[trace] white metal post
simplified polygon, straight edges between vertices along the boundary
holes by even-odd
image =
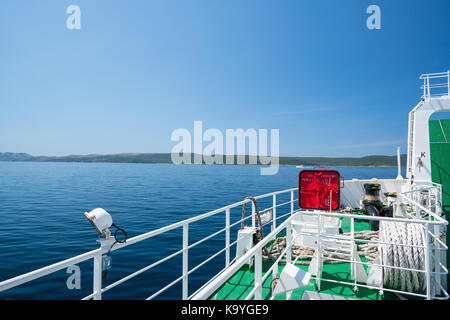
[[[425,261],[426,281],[426,292],[427,300],[431,300],[431,269],[429,245],[429,226],[427,222],[424,226],[425,228]]]
[[[356,257],[357,254],[355,246],[354,229],[354,219],[352,216],[351,221],[351,242],[352,240],[351,249],[351,259],[355,261],[357,260]],[[357,291],[358,289],[357,285],[356,272],[356,266],[354,261],[352,264],[351,262],[351,276],[354,280],[354,285],[355,283],[354,290]]]
[[[292,191],[290,192],[291,198],[291,215],[293,214],[294,210],[294,191]]]
[[[448,85],[448,95],[450,98],[450,69],[448,72],[447,70]]]
[[[439,294],[440,293],[441,279],[441,275],[437,273],[440,272],[440,256],[441,258],[440,245],[438,240],[439,238],[440,226],[435,224],[434,229],[434,233],[435,239],[434,244],[435,242],[434,259],[435,262],[434,269],[436,273],[434,278],[435,282],[435,286],[434,294],[435,296]]]
[[[293,263],[292,262],[292,254],[291,249],[292,249],[291,245],[292,239],[291,233],[292,235],[292,225],[290,220],[286,226],[286,260],[287,264]],[[286,300],[290,300],[292,296],[292,291],[290,291],[286,293]]]
[[[317,213],[318,219],[318,227],[317,246],[317,259],[316,274],[317,274],[316,278],[316,282],[318,289],[319,292],[321,288],[321,262],[322,264],[321,257],[321,214],[319,213]]]
[[[423,97],[424,95],[424,100],[425,100],[427,96],[426,93],[426,80],[424,77],[424,83],[423,88],[424,92]]]
[[[94,259],[93,278],[93,288],[94,294],[93,299],[96,300],[101,300],[102,298],[102,257],[101,250],[99,253],[94,256],[93,261]]]
[[[226,219],[226,229],[225,233],[226,237],[225,241],[226,247],[226,257],[225,266],[228,267],[230,263],[230,210],[228,207],[225,211]]]
[[[182,298],[183,300],[187,300],[188,296],[188,240],[189,224],[187,223],[183,225],[183,240],[182,271],[183,278],[182,283]]]
[[[286,226],[286,249],[287,247],[286,253],[286,257],[287,263],[291,263],[292,262],[292,258],[291,245],[290,245],[292,241],[292,225],[290,220]]]
[[[256,290],[255,291],[255,297],[254,295],[255,300],[262,300],[262,250],[257,250],[255,254],[255,266],[254,270],[255,274],[255,278],[254,282]]]
[[[278,262],[275,261],[274,263],[275,265],[272,271],[272,281],[274,280],[278,278],[279,274],[278,273],[278,266],[279,268]],[[271,287],[272,293],[274,288],[275,287]],[[273,282],[271,284],[272,286]]]
[[[251,201],[252,207],[252,226],[254,229],[255,225],[255,206],[253,202],[254,201]]]
[[[277,210],[276,205],[277,201],[276,198],[276,194],[274,194],[273,197],[273,213],[272,222],[273,220],[272,225],[272,231],[276,229],[276,208]]]

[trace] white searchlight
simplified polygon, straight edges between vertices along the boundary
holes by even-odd
[[[96,230],[100,236],[103,236],[108,239],[109,238],[111,234],[109,230],[109,226],[110,228],[113,224],[113,221],[111,216],[107,211],[102,208],[97,208],[89,212],[85,212],[84,215]]]
[[[110,214],[102,208],[97,208],[89,212],[84,213],[85,216],[98,233],[100,237],[104,237],[104,239],[96,240],[100,242],[102,251],[102,287],[104,281],[106,277],[107,271],[112,267],[110,254],[114,245],[118,243],[125,243],[127,239],[127,234],[125,230],[115,225]],[[115,227],[114,238],[111,237],[111,233],[109,229],[111,226]],[[118,232],[122,233],[123,237],[122,239],[118,239]]]

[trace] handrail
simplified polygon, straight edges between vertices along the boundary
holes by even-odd
[[[183,275],[148,298],[151,298],[163,292],[177,282],[186,279],[183,284],[183,298],[187,298],[187,276],[189,275],[221,253],[226,252],[226,268],[230,263],[230,248],[235,245],[237,241],[231,242],[229,235],[230,229],[241,222],[254,217],[254,212],[250,215],[233,223],[229,222],[230,209],[238,207],[252,200],[245,199],[209,212],[183,220],[161,228],[147,232],[129,239],[123,243],[118,243],[109,250],[114,251],[154,237],[167,232],[183,227],[183,237],[188,238],[188,225],[193,223],[224,212],[226,215],[225,227],[216,232],[205,237],[153,263],[130,274],[101,289],[101,256],[107,252],[108,248],[99,248],[63,261],[0,282],[0,292],[4,291],[39,278],[68,267],[90,259],[94,259],[94,292],[82,299],[101,299],[101,295],[120,284],[173,258],[178,255],[182,254],[187,256],[187,251],[208,240],[224,232],[227,234],[225,247],[190,270],[187,269],[187,261],[183,261]],[[273,202],[274,206],[266,209],[264,211],[274,210],[278,207],[284,206],[291,203],[291,211],[295,200],[293,194],[298,188],[291,188],[284,190],[278,191],[257,196],[255,199],[261,199],[271,197],[275,198]],[[276,196],[280,194],[288,194],[291,193],[291,200],[280,204],[276,204]],[[291,213],[278,217],[274,217],[273,223]]]
[[[251,258],[266,245],[279,233],[283,230],[286,226],[300,211],[298,211],[289,218],[283,222],[274,230],[249,250],[240,258],[224,272],[217,276],[210,284],[210,285],[204,288],[195,295],[191,300],[199,300],[206,299],[215,291],[219,284],[223,283],[227,280],[244,265],[247,263],[250,258]]]
[[[385,268],[424,273],[426,277],[426,282],[427,286],[426,294],[420,294],[412,292],[407,292],[383,287],[379,288],[354,282],[333,281],[337,283],[350,285],[385,291],[412,295],[429,299],[434,298],[438,298],[443,299],[448,298],[448,293],[442,288],[439,278],[431,279],[432,274],[438,277],[449,273],[444,265],[440,263],[439,252],[447,250],[447,247],[440,241],[437,233],[434,234],[428,229],[433,226],[446,226],[448,222],[413,200],[404,196],[405,200],[429,214],[428,220],[415,216],[409,215],[409,218],[378,217],[341,213],[334,213],[323,211],[318,211],[312,212],[299,210],[294,213],[274,230],[269,235],[251,249],[229,268],[213,279],[208,285],[204,287],[191,298],[195,300],[207,299],[215,292],[232,276],[245,264],[254,257],[255,261],[254,282],[254,286],[245,299],[249,300],[253,295],[256,300],[261,299],[261,291],[264,282],[280,260],[284,254],[288,254],[293,242],[287,239],[285,248],[263,277],[260,262],[262,249],[280,233],[286,227],[286,234],[289,234],[290,225],[297,215],[316,215],[319,219],[320,225],[320,217],[325,216],[340,218],[350,218],[352,227],[355,219],[364,220],[372,220],[398,222],[419,224],[424,228],[427,239],[432,238],[437,243],[433,248],[426,239],[424,246],[420,246],[398,243],[391,243],[379,241],[363,241],[378,244],[394,244],[400,247],[413,247],[425,249],[425,269],[423,270],[405,267],[392,266],[381,263],[370,263],[370,265]],[[318,238],[317,246],[320,248],[320,239],[324,237],[348,240],[348,236],[338,235],[332,235],[320,234],[320,226],[315,234]],[[327,259],[342,262],[351,263],[352,266],[357,264],[364,265],[368,265],[368,262],[362,262],[357,260],[352,256],[349,260],[345,260],[337,258],[327,257]],[[440,293],[444,294],[445,298],[441,298],[431,293],[431,285],[432,281],[437,282]],[[430,250],[434,250],[435,260],[439,269],[444,271],[433,270],[431,266]],[[320,280],[333,282],[329,279],[324,279],[319,276],[314,277],[319,283],[318,285],[320,289]],[[350,241],[356,241],[352,230]],[[302,230],[300,234],[304,235],[309,233]],[[429,220],[431,216],[439,221],[435,221]],[[290,254],[286,261],[290,262]]]
[[[101,252],[101,249],[96,249],[85,253],[65,260],[30,272],[14,277],[4,281],[0,282],[0,292],[20,285],[34,280],[76,264],[77,264],[95,257],[95,256]]]
[[[102,299],[102,294],[134,277],[159,265],[181,254],[183,255],[182,275],[147,298],[154,298],[178,282],[183,281],[182,294],[183,300],[192,297],[193,299],[208,298],[207,294],[211,294],[211,288],[217,288],[218,283],[235,273],[244,264],[252,257],[260,256],[262,248],[286,227],[286,234],[290,235],[291,222],[297,214],[324,216],[365,220],[369,220],[404,222],[421,224],[429,232],[426,232],[427,237],[431,236],[441,248],[434,247],[437,252],[448,249],[439,239],[437,235],[432,233],[428,228],[434,226],[445,226],[449,223],[430,209],[425,207],[405,194],[400,194],[401,198],[408,202],[417,209],[419,209],[428,214],[428,220],[412,216],[407,219],[403,218],[363,216],[343,213],[325,212],[314,212],[299,210],[294,210],[294,204],[297,200],[294,196],[297,187],[285,190],[268,193],[253,198],[258,199],[273,197],[272,207],[262,210],[263,213],[273,209],[272,220],[265,225],[272,223],[272,232],[246,253],[242,258],[230,260],[230,248],[237,244],[237,240],[232,243],[229,235],[230,229],[243,221],[252,218],[254,224],[255,211],[251,215],[232,223],[230,221],[230,209],[238,207],[252,200],[246,199],[200,215],[180,221],[164,227],[139,235],[128,240],[124,243],[118,243],[110,251],[115,251],[125,247],[182,227],[183,231],[183,248],[102,288],[101,279],[101,257],[109,250],[102,247],[74,257],[28,273],[0,282],[0,292],[20,285],[42,277],[68,267],[90,259],[94,259],[94,291],[82,299]],[[189,297],[188,292],[188,277],[202,266],[225,251],[226,253],[224,269]],[[189,270],[188,265],[188,254],[189,250],[206,241],[224,232],[226,233],[225,247]],[[189,224],[225,212],[225,227],[189,245]],[[290,211],[284,214],[276,215],[276,209],[287,205],[291,204]],[[281,194],[290,194],[290,201],[277,203],[277,197]],[[437,193],[432,195],[440,199],[442,195],[440,191],[440,185],[432,184],[437,189]],[[266,278],[267,274],[263,277],[260,271],[257,284],[261,286]],[[260,296],[260,287],[256,287],[252,292]],[[429,187],[421,185],[421,189],[412,190],[417,192]],[[277,226],[277,222],[282,218],[286,219]],[[319,233],[319,237],[327,237],[327,235]],[[432,273],[431,269],[426,272],[428,276]],[[360,263],[351,259],[350,263]],[[290,241],[285,254],[291,244]],[[441,273],[436,270],[434,273]]]
[[[257,271],[258,267],[256,266],[257,256],[261,254],[262,249],[282,231],[288,228],[297,215],[304,215],[330,216],[329,212],[318,212],[298,211],[281,224],[265,238],[251,249],[224,272],[211,281],[209,285],[205,287],[191,298],[194,300],[200,300],[207,299],[243,266],[251,259],[255,256],[255,285],[245,299],[248,300],[260,289],[272,270],[281,259],[284,254],[286,254],[291,247],[292,241],[287,242],[286,248],[282,252],[278,258],[266,272],[264,276],[261,274],[261,270]],[[426,263],[426,269],[423,270],[405,267],[392,266],[378,263],[358,261],[352,258],[348,260],[330,257],[326,258],[330,260],[354,264],[368,265],[399,270],[419,272],[427,275],[427,288],[430,288],[431,283],[430,274],[434,273],[441,275],[449,274],[444,266],[440,264],[444,272],[435,272],[428,266],[430,262]],[[356,283],[342,281],[338,281],[314,276],[317,281],[333,282],[341,284],[351,285],[357,287],[362,287],[379,290],[381,289],[390,292],[406,294],[430,299],[432,297],[431,293],[423,294],[408,292],[387,288],[382,288]],[[377,217],[353,215],[342,214],[338,213],[336,216],[347,217],[351,216],[352,219],[364,219],[371,220],[379,218],[379,220],[388,220],[381,217]],[[437,237],[428,230],[428,223],[418,219],[407,219],[408,223],[422,224],[435,239]],[[396,243],[394,244],[400,247],[412,247],[406,244]],[[420,248],[425,248],[427,252],[433,248],[425,246],[420,246]],[[323,234],[318,237],[320,238],[328,236]],[[448,296],[444,289],[443,293],[447,298]],[[353,235],[352,241],[358,240]],[[374,243],[382,243],[379,240]],[[344,236],[333,236],[336,238]],[[302,231],[301,234],[308,234]],[[313,258],[313,256],[308,257]]]
[[[430,99],[432,97],[436,97],[440,98],[445,97],[450,97],[450,70],[446,72],[437,73],[423,74],[418,78],[424,80],[424,84],[419,88],[423,89],[423,93],[422,98],[426,100]],[[430,83],[430,79],[440,79],[444,78],[446,82],[440,83],[433,83],[435,84]],[[436,93],[431,93],[431,89],[438,89],[447,88],[447,92],[445,94],[445,90],[441,90],[444,92]]]

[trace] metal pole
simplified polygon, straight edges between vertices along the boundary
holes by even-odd
[[[94,260],[93,279],[93,288],[94,294],[93,299],[96,300],[101,300],[102,298],[102,291],[101,293],[102,287],[102,257],[101,250],[99,253],[94,256]]]
[[[450,70],[447,71],[448,83],[448,96],[450,96]]]
[[[351,252],[352,260],[356,261],[356,256],[357,252],[355,250],[354,228],[354,219],[352,216],[351,221],[351,239],[352,243],[351,248]],[[357,286],[356,269],[355,263],[351,263],[351,277],[352,277],[354,281],[355,286],[354,288],[356,292],[358,288]]]
[[[182,267],[182,274],[183,278],[182,285],[182,299],[187,301],[188,297],[188,244],[189,246],[188,241],[189,223],[188,225],[187,223],[183,225],[183,253],[182,260],[183,258]]]
[[[318,289],[319,292],[321,288],[321,217],[320,213],[317,213],[318,219],[318,227],[317,246],[317,267],[316,265],[317,271],[316,282]]]
[[[434,226],[435,243],[434,258],[435,264],[434,269],[436,273],[435,276],[435,285],[434,296],[439,295],[440,291],[441,280],[441,276],[437,272],[441,271],[440,270],[440,256],[441,258],[440,245],[438,240],[439,236],[440,228],[439,224]]]
[[[403,178],[401,174],[401,160],[400,147],[397,147],[397,156],[398,172],[397,179],[400,180],[404,179]]]
[[[425,261],[426,281],[426,292],[427,300],[431,300],[431,269],[429,245],[429,228],[428,223],[424,225],[425,229]]]
[[[252,202],[252,226],[254,229],[255,225],[255,206],[252,200],[251,204]]]
[[[226,259],[225,266],[228,267],[230,263],[230,222],[230,210],[228,207],[225,212],[226,218],[226,232],[225,230],[226,238]]]
[[[291,196],[291,215],[293,214],[294,208],[294,191],[292,191],[290,192]]]
[[[286,249],[287,247],[286,254],[286,260],[287,264],[293,263],[292,262],[292,250],[291,252],[292,247],[291,245],[292,239],[292,235],[291,237],[292,231],[292,225],[290,220],[286,226]],[[286,293],[286,300],[290,300],[292,296],[292,291],[290,291]]]
[[[272,225],[272,231],[276,229],[276,205],[277,201],[276,198],[276,194],[274,194],[273,197],[273,213],[272,222],[273,220]]]
[[[291,263],[292,261],[292,254],[291,249],[292,249],[291,245],[292,239],[292,224],[290,220],[286,226],[286,246],[287,248],[286,253],[286,257],[287,263]]]
[[[426,79],[424,77],[423,91],[424,89],[423,97],[425,101],[426,98]]]
[[[256,251],[255,256],[255,279],[254,281],[256,290],[255,291],[255,297],[254,295],[255,300],[262,300],[262,250],[260,249]]]

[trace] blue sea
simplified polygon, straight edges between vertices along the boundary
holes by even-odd
[[[296,187],[299,169],[294,166],[281,166],[277,175],[269,176],[260,176],[260,166],[203,165],[94,163],[0,162],[0,281],[37,269],[94,249],[98,248],[97,234],[82,213],[98,207],[106,209],[112,216],[116,224],[126,230],[129,238],[242,200],[246,197]],[[122,249],[112,252],[112,267],[107,274],[104,286],[140,269],[171,253],[180,250],[182,245],[182,229],[173,231]],[[79,299],[92,293],[92,275],[93,263],[92,259],[78,265],[81,270],[81,289],[68,289],[66,282],[70,274],[63,270],[15,288],[0,292],[0,299]],[[140,275],[104,293],[103,299],[144,299],[182,275],[181,254],[155,268]],[[397,169],[386,167],[329,167],[339,171],[346,179],[393,178],[397,177]],[[189,295],[224,267],[225,255],[221,254],[189,276]],[[220,214],[190,225],[189,244],[224,228],[225,214]],[[191,269],[224,247],[225,235],[221,234],[189,251],[189,265]],[[181,299],[181,281],[156,298],[160,299]],[[231,222],[239,221],[241,208],[231,210]],[[258,203],[260,210],[271,205],[270,199]],[[232,241],[236,238],[238,226],[231,231]],[[278,200],[282,202],[290,200],[288,196]],[[231,254],[233,259],[236,250],[232,247]]]

